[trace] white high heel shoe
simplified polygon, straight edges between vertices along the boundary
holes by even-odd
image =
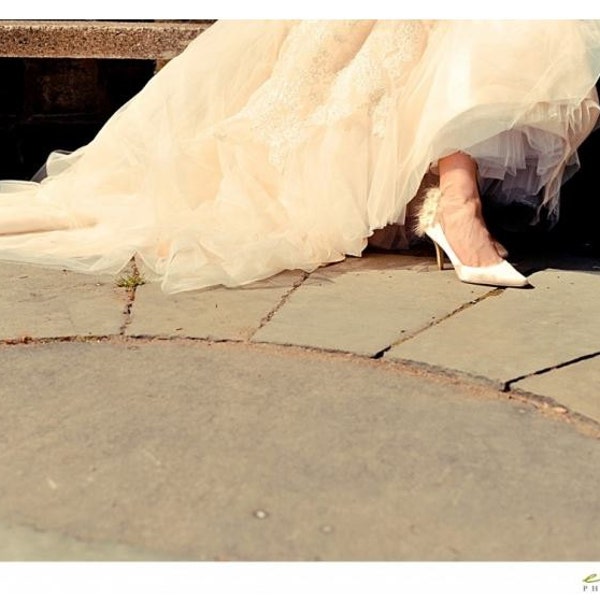
[[[416,230],[416,234],[428,236],[434,243],[438,268],[442,270],[444,266],[444,260],[442,251],[447,255],[451,262],[459,279],[463,282],[468,283],[501,287],[524,287],[529,285],[528,280],[505,260],[489,266],[479,267],[473,267],[462,264],[450,245],[437,218],[438,209],[442,194],[439,188],[431,188],[426,194],[423,205],[420,211]]]

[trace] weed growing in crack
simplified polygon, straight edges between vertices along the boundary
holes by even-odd
[[[142,274],[135,272],[125,275],[121,276],[116,282],[117,287],[124,288],[128,290],[133,290],[140,286],[145,284],[146,282]]]

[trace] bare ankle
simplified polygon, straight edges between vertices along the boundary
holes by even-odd
[[[479,194],[477,180],[477,164],[471,157],[463,153],[458,152],[439,159],[440,189],[443,196],[449,200],[469,202],[475,201],[479,201]]]

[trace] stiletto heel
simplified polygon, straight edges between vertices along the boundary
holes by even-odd
[[[444,257],[443,252],[441,248],[438,244],[434,242],[434,246],[436,254],[436,258],[437,266],[440,271],[444,269]]]
[[[453,266],[459,280],[468,283],[501,287],[524,287],[530,284],[528,280],[505,260],[493,265],[481,267],[473,267],[463,264],[454,252],[443,231],[437,215],[441,196],[440,188],[431,188],[426,195],[419,216],[416,231],[417,235],[425,235],[433,241],[436,251],[436,260],[438,268],[442,271],[444,262],[442,250],[447,255]]]

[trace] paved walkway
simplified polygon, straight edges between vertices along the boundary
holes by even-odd
[[[116,280],[0,263],[0,359],[0,559],[127,560],[596,560],[600,549],[600,521],[597,516],[600,421],[600,259],[537,258],[519,266],[530,275],[534,288],[501,290],[459,283],[451,270],[436,272],[431,257],[373,254],[305,274],[293,271],[241,290],[218,289],[166,297],[153,282],[131,289],[116,286]]]

